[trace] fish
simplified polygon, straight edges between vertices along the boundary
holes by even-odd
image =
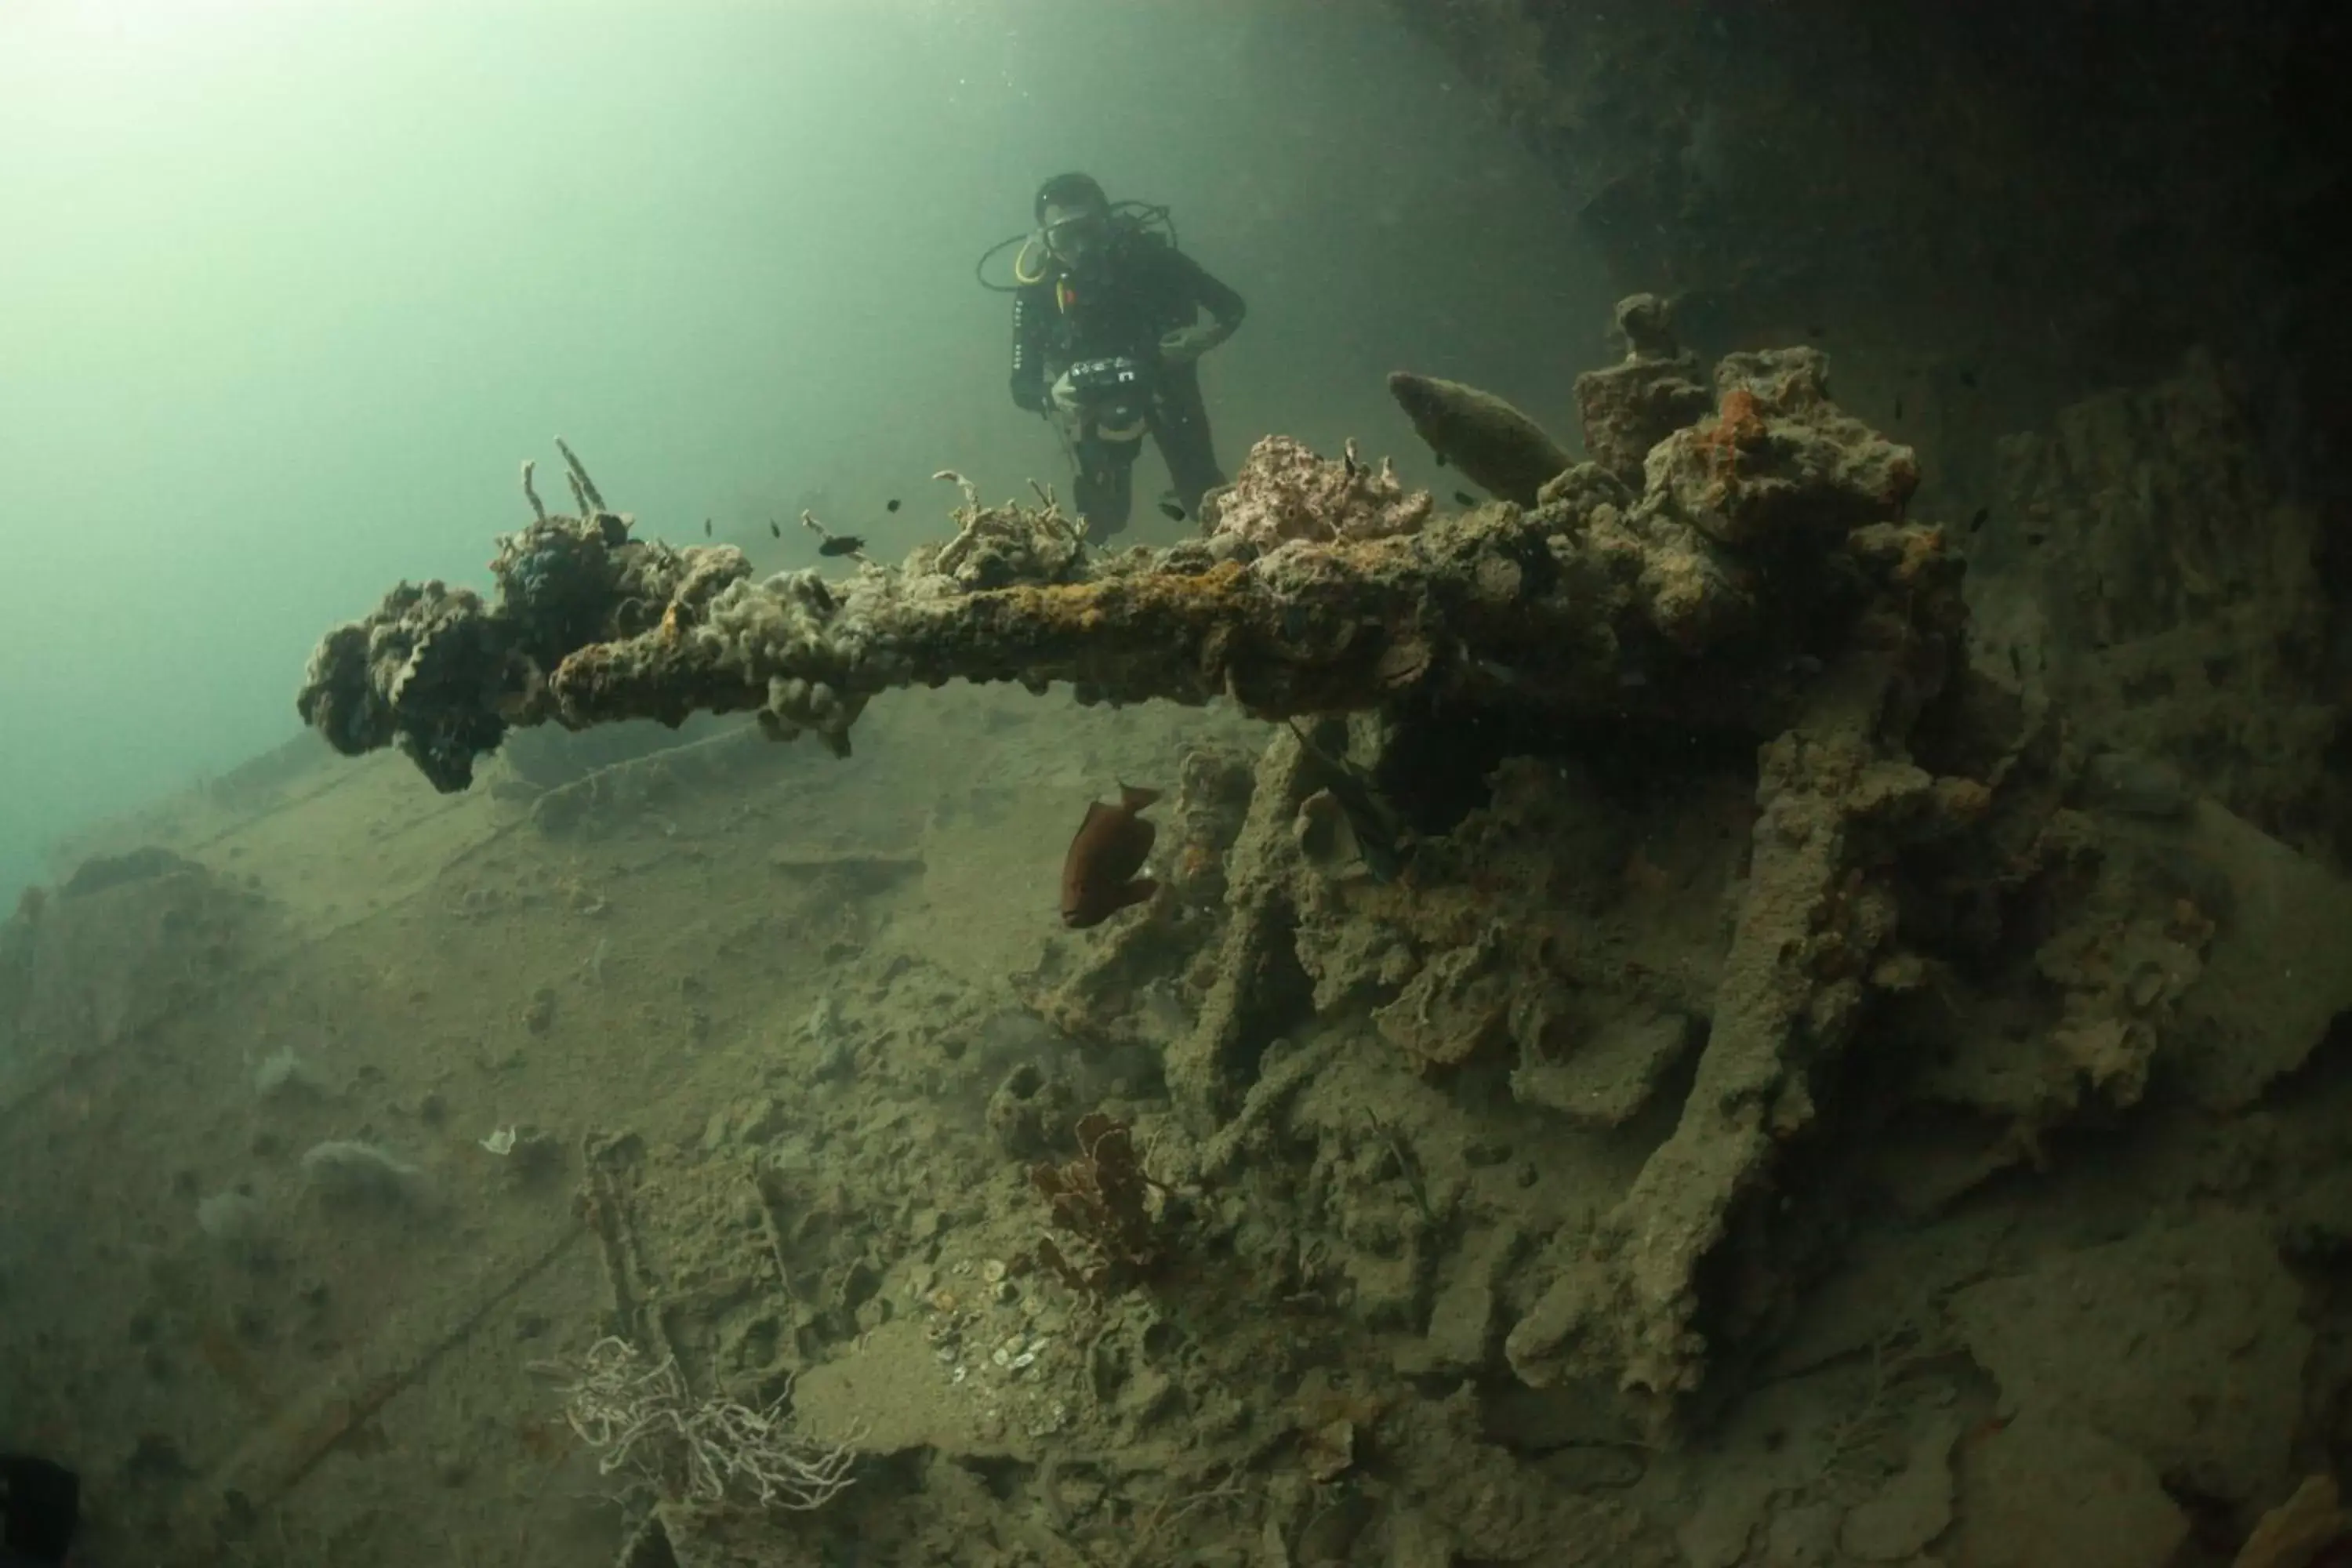
[[[1453,498],[1458,504],[1466,508],[1474,507],[1477,504],[1475,497],[1467,491],[1458,489],[1453,492]]]
[[[1903,397],[1899,395],[1894,400],[1893,412],[1894,418],[1899,421],[1904,417],[1905,405]]]
[[[894,514],[899,510],[902,503],[898,498],[893,498],[886,500],[886,510]]]
[[[1968,531],[1972,536],[1979,531],[1990,518],[1990,507],[1979,507],[1972,515],[1968,524]]]
[[[1122,784],[1118,805],[1092,801],[1066,853],[1061,887],[1061,915],[1066,927],[1076,930],[1095,927],[1119,910],[1152,898],[1159,885],[1150,878],[1138,876],[1156,839],[1156,826],[1139,815],[1161,796],[1158,790]]]
[[[1158,510],[1165,516],[1173,521],[1181,521],[1185,520],[1187,515],[1184,508],[1175,500],[1162,500],[1158,504]]]
[[[1322,786],[1347,819],[1360,861],[1375,883],[1389,883],[1401,874],[1412,854],[1406,834],[1393,809],[1382,798],[1366,769],[1325,749],[1294,721],[1289,725],[1300,746],[1319,767]]]
[[[1434,456],[1453,466],[1463,478],[1496,497],[1529,509],[1536,505],[1541,486],[1573,465],[1571,458],[1542,427],[1503,399],[1465,384],[1400,371],[1388,376],[1388,389]]]
[[[1971,368],[1959,372],[1958,378],[1961,384],[1972,390],[1977,388],[1979,384],[1978,373]]]
[[[781,540],[782,534],[780,523],[774,519],[771,518],[770,522],[772,536]]]
[[[864,549],[866,542],[862,536],[826,534],[818,546],[818,554],[826,557],[838,557],[857,554]]]
[[[713,524],[712,520],[707,517],[704,523],[704,531],[706,537],[711,537],[713,531]]]

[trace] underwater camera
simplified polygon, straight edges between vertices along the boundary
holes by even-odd
[[[1144,362],[1129,356],[1111,356],[1074,363],[1066,373],[1071,384],[1102,438],[1116,441],[1139,438],[1147,424],[1150,400],[1149,367]]]

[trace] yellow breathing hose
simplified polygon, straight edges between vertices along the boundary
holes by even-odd
[[[1042,281],[1046,275],[1042,262],[1033,270],[1029,265],[1033,251],[1042,250],[1038,237],[1034,234],[1025,239],[1013,262],[1013,270],[1016,282],[1025,286]]]

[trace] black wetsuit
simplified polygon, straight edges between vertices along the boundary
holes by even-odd
[[[1161,364],[1157,348],[1163,334],[1195,325],[1202,310],[1230,333],[1246,312],[1242,296],[1152,234],[1123,231],[1116,237],[1097,275],[1074,276],[1057,270],[1018,289],[1014,297],[1011,390],[1016,405],[1034,412],[1051,413],[1050,386],[1073,363],[1123,355],[1151,368],[1147,426],[1166,462],[1178,500],[1191,515],[1207,490],[1226,482],[1213,452],[1212,434],[1194,363]],[[1115,533],[1126,526],[1133,504],[1131,474],[1141,439],[1106,440],[1087,418],[1070,432],[1076,470],[1075,504],[1097,538]]]

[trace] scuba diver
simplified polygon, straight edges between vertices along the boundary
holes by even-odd
[[[1180,516],[1194,514],[1205,491],[1223,484],[1196,368],[1199,358],[1229,338],[1244,319],[1244,300],[1177,248],[1165,208],[1109,202],[1094,178],[1072,172],[1045,181],[1034,198],[1034,233],[1022,237],[1014,263],[1011,392],[1015,404],[1055,421],[1076,468],[1076,507],[1095,539],[1115,534],[1126,526],[1132,508],[1132,468],[1149,432],[1167,464]]]

